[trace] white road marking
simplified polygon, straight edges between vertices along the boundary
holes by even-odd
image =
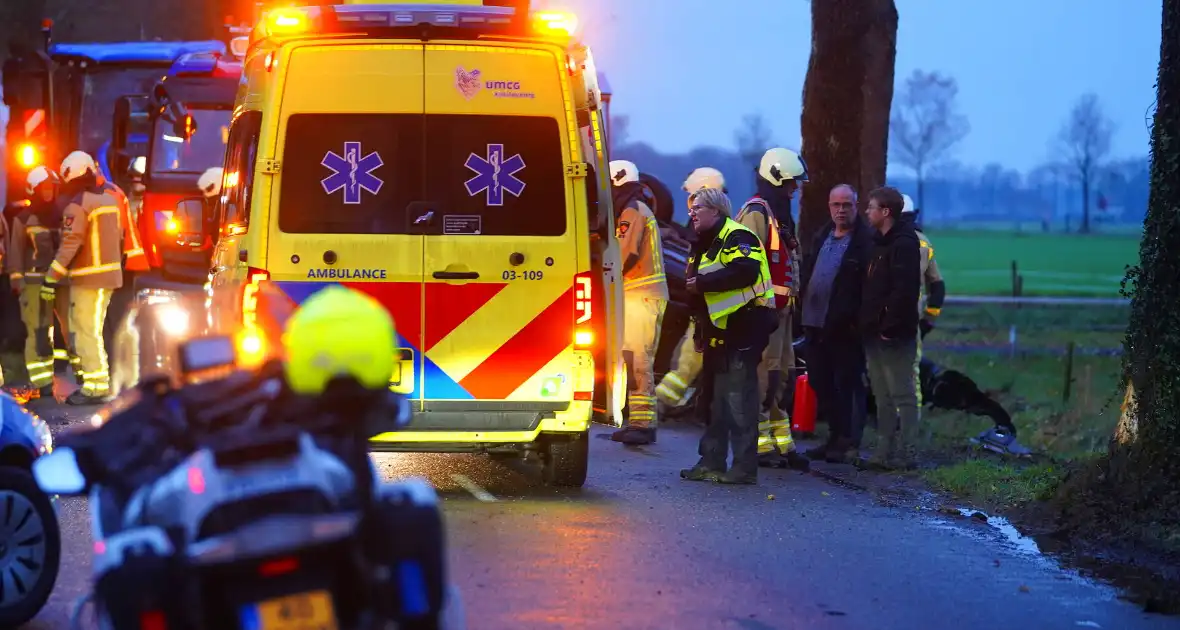
[[[484,502],[493,502],[497,501],[496,497],[464,475],[455,473],[451,475],[452,479],[464,489],[474,496],[478,500]]]

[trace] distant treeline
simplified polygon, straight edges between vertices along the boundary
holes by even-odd
[[[957,223],[1024,224],[1044,225],[1052,231],[1075,230],[1080,222],[1082,198],[1076,177],[1065,166],[1045,165],[1024,173],[992,163],[981,168],[949,163],[931,172],[926,182],[922,218],[927,225],[952,226]],[[687,173],[700,166],[711,166],[722,171],[735,204],[746,199],[754,192],[754,163],[747,163],[734,151],[710,147],[698,148],[687,154],[665,155],[645,143],[629,143],[614,148],[613,157],[634,161],[640,169],[659,178],[675,192],[679,192]],[[1112,162],[1105,167],[1095,185],[1091,200],[1091,215],[1095,231],[1101,231],[1103,225],[1132,225],[1142,223],[1147,205],[1149,186],[1149,161],[1146,157]],[[912,176],[890,174],[889,183],[916,198],[916,182]],[[686,206],[680,203],[676,213],[680,220],[686,219]]]

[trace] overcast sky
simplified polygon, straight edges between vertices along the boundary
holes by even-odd
[[[981,3],[958,0],[896,0],[900,16],[896,75],[898,84],[915,69],[935,70],[955,76],[960,86],[959,106],[973,128],[953,157],[969,164],[1000,162],[1023,171],[1048,159],[1051,142],[1076,99],[1084,92],[1096,91],[1116,128],[1111,157],[1145,156],[1149,140],[1145,117],[1152,103],[1159,52],[1161,0],[990,0]],[[767,117],[779,143],[798,147],[802,88],[810,51],[810,21],[808,0],[548,0],[549,7],[575,10],[600,68],[607,73],[615,93],[612,110],[631,117],[631,139],[647,142],[663,152],[681,152],[698,145],[733,146],[733,132],[744,114],[760,112]]]

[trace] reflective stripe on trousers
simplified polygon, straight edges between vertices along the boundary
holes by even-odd
[[[113,291],[106,288],[95,288],[71,286],[70,328],[74,338],[75,351],[79,358],[79,373],[83,378],[82,393],[87,396],[106,396],[110,391],[108,359],[103,337],[103,329],[107,311]]]
[[[27,284],[22,288],[20,298],[21,316],[27,331],[24,352],[24,357],[30,384],[37,389],[52,384],[54,371],[54,356],[52,352],[46,357],[39,352],[44,349],[52,350],[53,336],[52,314],[47,318],[43,315],[44,302],[40,296],[41,285],[37,284]],[[41,325],[48,320],[48,326]]]
[[[763,454],[777,451],[780,455],[784,455],[788,452],[796,450],[791,432],[789,419],[783,414],[783,418],[763,420],[759,422],[758,453]]]
[[[656,394],[659,399],[666,404],[675,407],[681,406],[687,402],[686,395],[688,389],[697,378],[701,371],[703,362],[701,353],[697,352],[694,345],[694,338],[695,322],[690,320],[688,327],[679,344],[674,356],[675,365],[673,370],[665,374],[656,389]]]
[[[628,393],[628,425],[639,428],[656,427],[656,404],[654,374],[654,359],[666,302],[630,293],[624,293],[624,351],[629,351],[633,357],[631,367],[635,385]]]

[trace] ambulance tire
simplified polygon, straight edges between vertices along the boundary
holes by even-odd
[[[587,480],[589,448],[589,431],[567,436],[554,436],[546,438],[544,453],[542,475],[544,483],[551,486],[581,488]]]

